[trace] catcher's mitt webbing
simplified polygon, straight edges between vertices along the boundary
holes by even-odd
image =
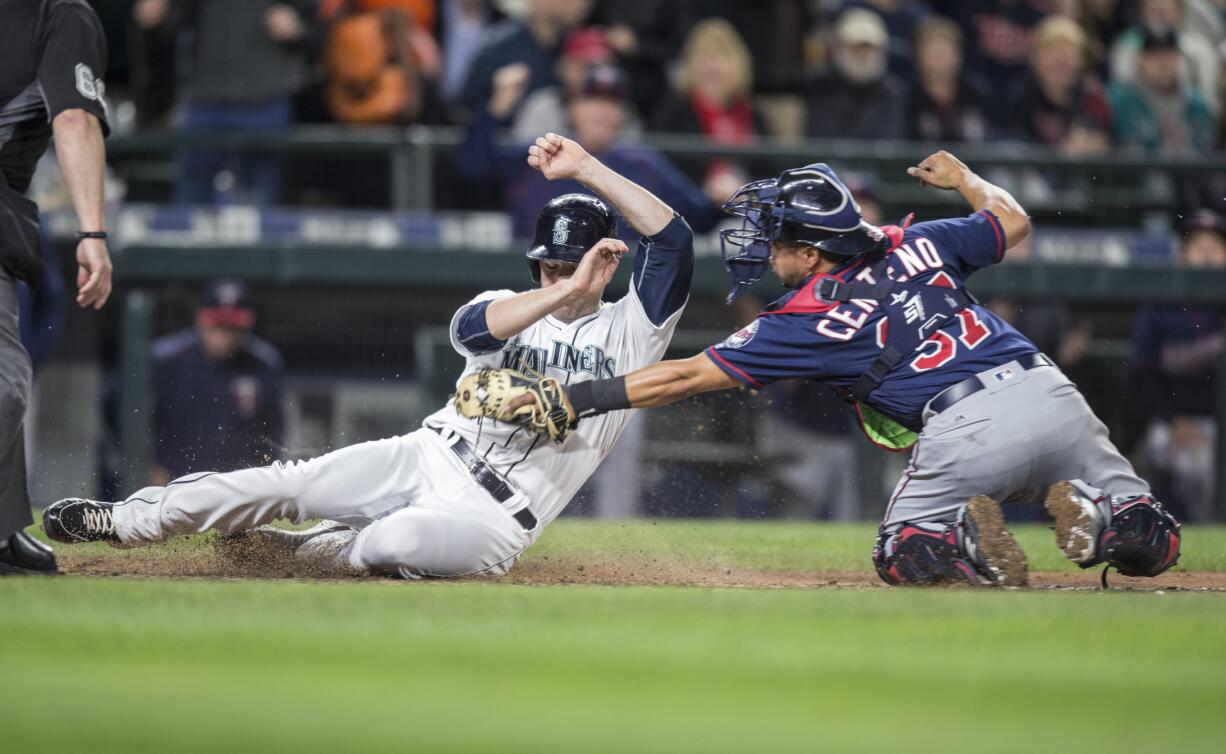
[[[522,373],[507,369],[484,369],[463,377],[458,384],[453,400],[456,411],[468,418],[486,417],[519,424],[539,434],[546,435],[558,442],[564,441],[567,431],[575,424],[576,416],[560,383],[554,377],[535,380]]]

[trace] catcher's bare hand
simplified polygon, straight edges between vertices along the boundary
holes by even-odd
[[[962,183],[965,177],[970,171],[968,167],[952,154],[943,150],[929,156],[917,165],[907,169],[908,175],[919,179],[921,185],[926,185],[941,189],[957,189]]]
[[[623,255],[628,251],[627,245],[618,239],[606,238],[598,241],[583,257],[573,274],[563,282],[570,290],[570,296],[577,300],[599,295],[612,279]]]
[[[78,243],[76,258],[78,263],[77,283],[78,287],[77,303],[81,308],[91,307],[99,310],[108,299],[112,288],[112,266],[104,239],[86,238]]]
[[[529,165],[543,173],[548,180],[581,179],[585,171],[589,169],[595,161],[584,148],[575,141],[551,132],[537,138],[534,144],[529,147],[527,161]]]

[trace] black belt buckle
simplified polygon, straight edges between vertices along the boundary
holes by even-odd
[[[471,478],[487,491],[497,502],[504,503],[515,495],[515,491],[494,469],[476,454],[466,440],[457,434],[448,448],[462,461]],[[538,521],[527,506],[511,516],[526,530],[530,531],[536,528]],[[435,427],[429,427],[441,436],[442,430]]]
[[[945,389],[930,401],[927,408],[934,416],[946,410],[962,400],[986,388],[977,374]],[[1035,368],[1047,366],[1056,366],[1052,360],[1040,352],[1016,359],[1024,372]]]

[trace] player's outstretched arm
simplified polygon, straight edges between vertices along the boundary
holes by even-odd
[[[506,340],[518,334],[548,314],[563,306],[574,304],[585,299],[596,298],[613,277],[622,256],[627,250],[625,243],[616,239],[601,239],[585,255],[572,275],[550,286],[520,293],[493,301],[484,312],[489,334],[500,340]]]
[[[988,210],[996,216],[1005,234],[1005,248],[1011,247],[1025,238],[1030,232],[1030,219],[1020,204],[1008,191],[981,178],[951,153],[942,150],[928,157],[917,166],[908,168],[908,174],[920,180],[921,184],[946,190],[955,189],[976,211]]]
[[[662,361],[620,377],[582,382],[568,388],[568,395],[575,412],[580,415],[590,411],[602,412],[632,408],[649,408],[667,405],[697,394],[737,387],[741,384],[717,367],[704,352],[686,359]]]
[[[554,378],[536,380],[509,369],[485,369],[465,376],[457,386],[454,404],[460,414],[469,418],[488,417],[520,423],[559,442],[564,440],[568,431],[581,417],[612,411],[665,405],[699,393],[734,387],[740,384],[727,375],[702,353],[689,359],[660,362],[618,378],[584,381],[565,388]]]
[[[572,140],[552,132],[538,138],[530,148],[527,160],[530,166],[540,171],[550,180],[575,179],[610,202],[640,235],[653,236],[661,232],[673,219],[674,213],[670,207],[650,192],[607,167]]]

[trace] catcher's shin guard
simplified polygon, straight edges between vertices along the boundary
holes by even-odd
[[[962,583],[978,586],[1025,586],[1028,581],[1028,569],[1025,556],[1005,526],[999,503],[985,496],[977,496],[964,506],[953,524],[931,523],[905,523],[892,534],[882,533],[872,554],[880,578],[892,585]]]
[[[1159,502],[1147,495],[1112,498],[1079,481],[1061,481],[1049,488],[1045,503],[1048,512],[1055,520],[1057,544],[1069,559],[1086,569],[1104,562],[1126,576],[1157,576],[1178,562],[1181,541],[1180,524]]]

